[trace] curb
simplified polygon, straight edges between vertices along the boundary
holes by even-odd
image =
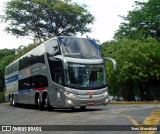
[[[130,101],[132,102],[109,102],[109,104],[160,104],[160,101],[148,101],[136,102],[132,101],[134,102]]]

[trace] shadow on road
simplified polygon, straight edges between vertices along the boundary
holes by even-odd
[[[105,109],[101,109],[95,106],[96,107],[86,107],[86,109],[83,109],[83,110],[79,108],[73,108],[75,109],[67,108],[53,108],[48,112],[68,112],[66,113],[70,112],[68,113],[75,112],[85,112],[96,111],[100,111]],[[19,104],[15,107],[18,108],[22,108],[26,109],[39,110],[35,105],[21,104]],[[47,109],[45,106],[43,110],[40,111],[47,111]]]

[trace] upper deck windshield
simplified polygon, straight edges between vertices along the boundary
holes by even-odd
[[[94,40],[82,38],[65,37],[60,37],[59,40],[62,47],[62,52],[65,56],[70,57],[76,58],[91,59],[98,59],[102,58],[99,48],[99,46]]]
[[[66,73],[67,73],[67,77],[66,80],[68,87],[71,87],[81,89],[94,89],[101,88],[106,86],[106,79],[105,72],[105,68],[103,64],[101,65],[92,65],[76,64],[68,63],[68,69]]]

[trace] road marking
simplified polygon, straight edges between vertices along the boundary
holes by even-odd
[[[155,110],[153,111],[152,111],[150,115],[144,119],[146,120],[143,121],[143,123],[138,123],[133,117],[125,115],[124,116],[128,118],[133,124],[138,126],[139,125],[143,126],[146,125],[158,125],[158,124],[160,120],[160,110]],[[155,131],[141,131],[140,134],[155,134]]]

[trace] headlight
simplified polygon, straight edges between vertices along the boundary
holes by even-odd
[[[64,90],[64,94],[65,94],[70,97],[76,96],[75,95],[75,94],[65,91]]]
[[[66,101],[68,104],[72,104],[74,103],[70,100],[66,100]]]
[[[104,92],[104,96],[108,96],[108,92]]]

